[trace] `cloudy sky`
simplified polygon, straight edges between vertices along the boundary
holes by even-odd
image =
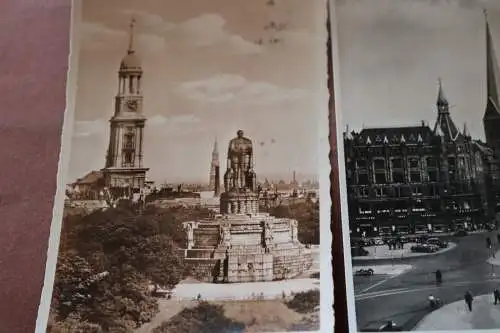
[[[326,121],[327,114],[325,28],[324,0],[274,0],[267,4],[268,0],[162,0],[127,1],[123,0],[84,0],[82,7],[82,22],[80,26],[78,82],[76,93],[76,105],[69,178],[73,180],[91,170],[103,168],[109,133],[108,122],[113,112],[113,102],[118,83],[117,72],[128,45],[128,27],[132,16],[136,19],[135,49],[142,61],[143,71],[144,113],[148,118],[145,137],[145,165],[150,168],[149,178],[158,181],[208,181],[209,167],[214,140],[218,139],[223,167],[228,140],[235,137],[237,129],[244,129],[245,135],[254,140],[257,175],[282,175],[290,178],[293,170],[303,174],[317,175],[318,124]],[[282,29],[276,32],[264,27],[273,21]],[[279,39],[277,44],[268,43],[273,38]]]
[[[437,117],[435,104],[438,86],[438,77],[442,79],[444,91],[452,107],[450,111],[457,126],[462,129],[465,121],[472,137],[484,139],[482,119],[486,104],[486,41],[483,8],[488,9],[488,19],[497,55],[500,54],[500,1],[492,0],[339,0],[336,7],[339,57],[340,66],[337,70],[340,88],[340,110],[343,123],[356,130],[364,127],[407,125],[419,124],[423,120],[428,121],[433,127]]]

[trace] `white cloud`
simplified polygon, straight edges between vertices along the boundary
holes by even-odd
[[[75,121],[73,136],[79,138],[85,138],[98,135],[102,135],[108,130],[109,122],[104,119],[96,119],[94,120],[83,120]],[[161,115],[156,115],[148,118],[146,123],[148,127],[156,127],[167,126],[178,127],[183,124],[192,124],[200,122],[199,118],[192,114],[188,114],[184,115],[180,115],[168,117]]]
[[[107,123],[104,119],[98,119],[97,120],[85,121],[81,120],[79,121],[75,121],[74,129],[73,134],[74,137],[86,137],[98,134],[102,134],[105,132]]]
[[[196,123],[200,121],[200,119],[199,118],[191,114],[187,114],[189,115],[181,115],[168,117],[161,115],[156,115],[152,117],[147,120],[147,124],[150,126],[154,126],[175,125],[181,124]]]
[[[244,77],[230,74],[221,74],[197,81],[191,81],[180,84],[176,90],[177,93],[189,99],[196,100],[202,102],[221,103],[230,102],[236,99],[239,103],[262,104],[278,103],[285,101],[296,100],[301,98],[308,93],[301,89],[288,88],[282,87],[266,82],[253,82],[247,81]]]
[[[132,18],[134,18],[143,26],[153,29],[157,31],[167,31],[174,28],[175,24],[171,22],[166,21],[163,17],[155,13],[148,12],[143,10],[125,9],[120,12]]]
[[[241,36],[237,35],[225,30],[226,20],[218,14],[206,13],[194,18],[189,19],[179,24],[172,32],[179,34],[182,39],[183,44],[194,47],[208,47],[215,46],[231,53],[248,54],[254,54],[262,52],[262,47],[252,42],[246,40]]]
[[[162,50],[167,44],[172,45],[177,43],[185,47],[204,48],[212,47],[223,52],[233,54],[257,54],[263,51],[262,47],[236,34],[230,32],[225,29],[226,23],[225,19],[219,15],[206,13],[177,24],[166,20],[161,16],[157,14],[139,10],[121,10],[121,14],[128,19],[135,17],[137,21],[137,48],[152,51]],[[102,23],[94,22],[84,22],[81,29],[83,45],[87,48],[99,49],[110,48],[118,44],[125,45],[128,37],[128,25],[124,24],[122,30],[108,27]]]
[[[113,29],[101,23],[93,22],[83,22],[81,29],[81,42],[86,49],[98,49],[113,48],[117,45],[127,46],[128,32],[124,30]],[[135,39],[135,47],[138,49],[145,50],[152,52],[162,50],[166,45],[165,40],[163,37],[150,33],[138,33]]]

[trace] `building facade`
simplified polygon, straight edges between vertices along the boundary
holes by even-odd
[[[143,154],[144,132],[146,119],[143,113],[143,99],[141,83],[143,72],[140,61],[133,47],[133,35],[134,21],[132,21],[131,26],[129,47],[125,56],[122,60],[118,74],[118,92],[115,98],[115,111],[110,120],[110,130],[109,145],[106,158],[105,166],[102,170],[106,187],[113,191],[120,191],[137,192],[144,188],[147,169],[143,165]]]
[[[433,129],[423,122],[418,126],[375,128],[365,128],[358,132],[354,131],[344,133],[344,145],[348,192],[348,203],[351,235],[375,235],[397,233],[412,233],[454,230],[458,228],[470,229],[487,222],[491,217],[488,187],[490,183],[490,166],[492,151],[485,144],[471,138],[465,125],[463,130],[459,130],[451,118],[449,105],[440,82],[436,105],[438,115]]]

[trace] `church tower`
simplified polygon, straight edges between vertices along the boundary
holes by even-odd
[[[444,92],[441,79],[439,79],[439,87],[436,105],[438,111],[438,115],[436,123],[434,129],[434,134],[440,134],[445,142],[454,142],[461,134],[452,119],[449,110],[449,104]]]
[[[500,119],[498,89],[498,66],[487,17],[485,11],[486,31],[486,54],[487,88],[486,96],[487,100],[486,109],[483,118],[483,123],[487,145],[494,149],[495,154],[497,158],[500,156]]]
[[[106,158],[105,167],[102,171],[104,175],[106,187],[112,189],[125,188],[137,191],[144,187],[146,173],[149,169],[143,167],[143,139],[146,120],[143,114],[143,100],[141,82],[143,72],[139,58],[134,49],[134,32],[135,20],[132,20],[130,26],[129,46],[126,54],[122,60],[118,74],[118,91],[115,97],[115,107],[114,114],[110,120],[110,132],[109,145]]]
[[[209,188],[214,191],[214,196],[219,196],[220,194],[220,165],[219,158],[218,145],[217,140],[215,140],[212,155],[210,174],[209,183]]]

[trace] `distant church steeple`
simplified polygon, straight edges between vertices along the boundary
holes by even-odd
[[[219,196],[221,191],[220,186],[220,164],[219,160],[218,143],[216,138],[214,142],[214,147],[212,152],[212,156],[210,173],[209,188],[214,191],[214,196]]]
[[[448,99],[446,99],[442,85],[441,79],[439,77],[438,82],[439,85],[436,105],[438,110],[438,115],[434,129],[434,133],[437,135],[443,136],[443,138],[446,142],[455,141],[460,133],[450,116]]]
[[[500,116],[499,109],[498,80],[499,71],[498,70],[498,65],[491,34],[487,13],[484,10],[485,20],[486,48],[486,77],[487,75],[486,107],[483,119],[483,124],[485,132],[486,141],[489,146],[493,148],[498,158],[500,155]]]

